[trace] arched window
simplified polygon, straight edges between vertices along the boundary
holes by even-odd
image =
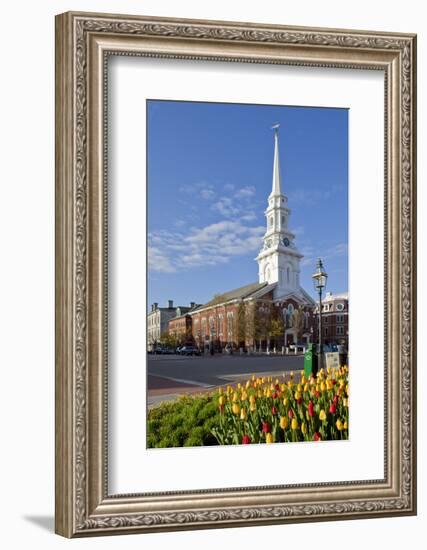
[[[273,222],[274,220],[272,215],[269,219],[270,228],[271,227],[273,226]]]
[[[288,267],[286,268],[287,278],[287,282],[289,285],[290,281],[290,268]]]

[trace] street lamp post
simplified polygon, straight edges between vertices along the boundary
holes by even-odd
[[[328,276],[324,269],[324,267],[321,259],[319,258],[316,266],[317,270],[312,276],[314,287],[318,293],[319,297],[319,328],[318,353],[319,371],[323,366],[323,355],[322,332],[322,294],[326,286]]]

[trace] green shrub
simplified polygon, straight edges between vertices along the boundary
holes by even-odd
[[[163,403],[149,411],[147,426],[147,447],[152,448],[158,448],[188,446],[218,445],[218,441],[212,434],[212,428],[217,425],[219,418],[218,407],[212,397],[208,396],[187,396],[175,401]]]

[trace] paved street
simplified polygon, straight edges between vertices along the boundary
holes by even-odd
[[[222,355],[195,357],[148,355],[148,407],[152,406],[159,402],[172,399],[184,393],[193,393],[207,390],[222,385],[232,384],[245,379],[253,374],[267,376],[280,376],[284,373],[291,371],[297,371],[303,369],[303,356],[242,356],[238,355],[226,356]]]

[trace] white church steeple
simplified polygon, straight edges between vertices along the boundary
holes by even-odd
[[[265,213],[267,225],[262,248],[256,259],[259,266],[259,282],[277,283],[274,293],[276,298],[299,290],[300,261],[303,256],[299,252],[294,243],[295,236],[288,228],[288,220],[291,212],[287,204],[288,200],[282,189],[279,156],[279,124],[275,124],[272,128],[274,132],[274,147],[273,170],[272,190],[268,198],[268,205]]]
[[[281,183],[280,172],[279,153],[278,136],[278,132],[280,125],[276,124],[271,128],[274,129],[274,150],[273,173],[273,178],[272,189],[270,197],[281,195]]]

